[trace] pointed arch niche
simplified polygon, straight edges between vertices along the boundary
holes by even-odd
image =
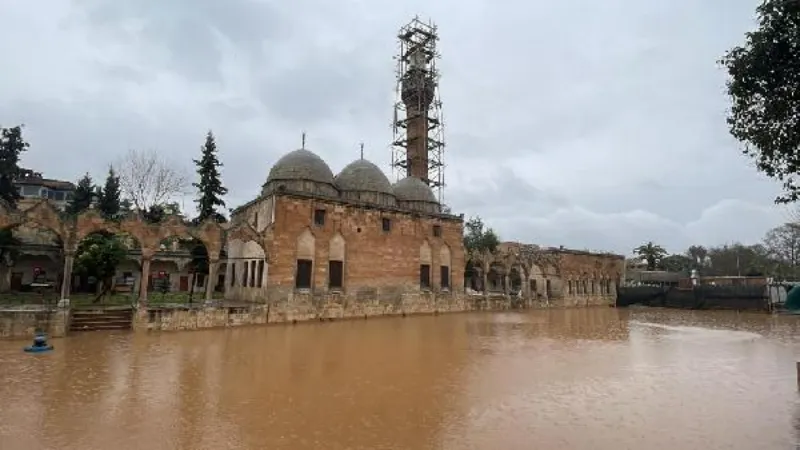
[[[451,290],[451,269],[452,265],[451,260],[451,252],[449,247],[446,243],[440,247],[439,254],[440,287],[443,290]]]
[[[431,285],[432,250],[427,240],[424,240],[421,245],[420,250],[420,267],[419,280],[420,288],[425,290],[430,289]]]
[[[307,228],[297,237],[296,248],[296,260],[295,283],[295,288],[300,289],[311,289],[313,282],[313,272],[316,249],[316,239],[311,230]]]
[[[344,237],[340,233],[336,233],[331,239],[329,245],[328,278],[328,289],[334,291],[341,291],[344,287],[344,270],[346,251],[346,245]]]

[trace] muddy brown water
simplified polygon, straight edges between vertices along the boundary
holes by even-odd
[[[0,450],[171,449],[614,449],[793,449],[800,435],[800,413],[795,364],[800,358],[800,317],[774,317],[757,314],[647,310],[584,309],[507,313],[463,314],[154,334],[85,333],[54,340],[55,352],[31,356],[22,352],[23,342],[0,342]]]

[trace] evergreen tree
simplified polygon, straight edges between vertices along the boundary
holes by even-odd
[[[196,220],[199,223],[210,218],[218,222],[223,222],[226,220],[224,216],[218,212],[218,208],[225,208],[225,203],[222,197],[227,193],[227,189],[222,185],[221,176],[219,169],[222,165],[217,157],[217,149],[213,133],[209,131],[204,145],[201,149],[201,158],[198,160],[193,160],[197,167],[197,172],[200,181],[192,185],[199,190],[199,196],[196,202],[198,206],[199,214]]]
[[[14,183],[20,172],[19,162],[21,154],[28,149],[29,145],[22,137],[22,126],[7,128],[0,128],[0,199],[4,200],[10,207],[15,208],[17,202],[21,197]]]
[[[87,172],[78,182],[77,186],[72,198],[67,205],[66,210],[67,214],[75,216],[90,208],[92,201],[97,195],[97,190],[90,175]]]
[[[0,128],[0,200],[5,201],[9,207],[16,208],[17,202],[21,197],[14,183],[20,173],[19,161],[21,155],[30,146],[22,137],[21,125],[10,128]],[[18,246],[22,244],[13,234],[11,228],[0,229],[0,265],[11,265],[17,256]]]
[[[99,191],[97,207],[102,216],[109,220],[115,220],[119,218],[121,214],[122,206],[120,180],[119,176],[115,172],[112,165],[109,170],[103,189]]]

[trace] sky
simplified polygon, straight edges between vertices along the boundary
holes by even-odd
[[[322,0],[125,0],[0,0],[0,49],[6,62],[0,72],[0,127],[23,123],[30,146],[22,164],[56,179],[76,180],[86,171],[99,179],[131,149],[155,150],[189,176],[209,128],[217,137],[229,207],[239,206],[258,195],[271,166],[283,154],[300,147],[302,131],[307,131],[307,147],[326,160],[335,174],[359,155],[359,142],[365,142],[365,157],[379,165],[392,179],[390,142],[398,29],[416,15],[438,24],[442,99],[445,119],[446,202],[455,214],[478,215],[505,240],[631,254],[634,247],[651,240],[672,252],[683,252],[688,246],[759,242],[767,230],[787,220],[787,209],[772,204],[780,185],[756,172],[726,128],[725,71],[715,62],[755,26],[756,0],[563,0],[556,2],[456,0],[344,0],[333,2]],[[184,206],[193,209],[190,192]]]

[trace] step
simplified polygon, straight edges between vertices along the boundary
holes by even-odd
[[[133,316],[129,314],[116,314],[112,315],[71,315],[72,320],[110,320],[127,319],[131,319]]]
[[[129,330],[132,328],[129,326],[125,327],[116,325],[96,325],[89,327],[70,327],[71,332],[95,331],[108,330]]]

